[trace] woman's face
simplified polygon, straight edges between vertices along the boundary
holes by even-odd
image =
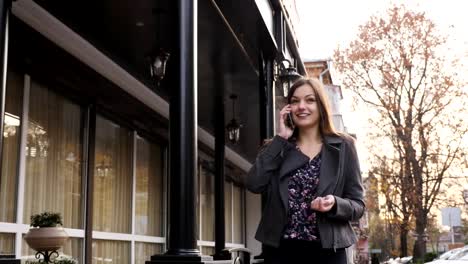
[[[296,89],[290,101],[292,118],[295,124],[299,128],[303,128],[312,127],[318,125],[319,117],[319,111],[317,102],[315,94],[313,88],[308,84],[304,84]]]

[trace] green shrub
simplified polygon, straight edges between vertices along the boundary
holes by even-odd
[[[44,213],[36,214],[32,215],[30,219],[32,221],[31,222],[30,226],[35,227],[54,227],[63,225],[62,220],[60,213],[46,212],[42,212]]]
[[[433,252],[430,252],[426,253],[424,257],[424,261],[427,262],[434,260],[436,257],[437,259],[437,254]]]

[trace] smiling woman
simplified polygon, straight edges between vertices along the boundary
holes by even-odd
[[[288,104],[281,111],[279,117],[279,132],[258,155],[255,163],[247,176],[247,186],[251,192],[263,194],[267,196],[261,220],[255,237],[265,245],[265,264],[301,263],[301,259],[313,259],[320,263],[343,264],[347,262],[345,249],[357,241],[349,222],[358,220],[364,212],[363,190],[358,159],[353,139],[335,131],[330,115],[330,111],[324,89],[317,79],[300,79],[292,85],[288,95]],[[288,116],[292,117],[295,126],[287,126],[286,121]]]

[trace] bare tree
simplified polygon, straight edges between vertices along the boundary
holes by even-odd
[[[342,73],[344,85],[356,93],[360,100],[375,110],[378,116],[375,134],[380,136],[381,144],[387,143],[393,150],[385,159],[377,149],[374,154],[389,171],[386,179],[393,189],[391,196],[387,196],[387,204],[389,199],[394,212],[398,211],[403,222],[414,216],[416,238],[413,255],[417,259],[422,259],[425,253],[426,228],[429,213],[435,202],[440,191],[443,179],[449,176],[455,160],[463,156],[462,138],[467,131],[466,122],[462,121],[466,114],[466,107],[462,99],[466,93],[459,81],[453,64],[447,63],[443,51],[446,39],[437,32],[435,24],[422,13],[410,11],[403,6],[396,6],[388,10],[386,17],[372,16],[365,25],[361,26],[357,37],[346,49],[337,49],[334,57],[337,70]]]

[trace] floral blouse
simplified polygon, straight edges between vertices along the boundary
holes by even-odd
[[[289,201],[288,221],[283,234],[283,239],[290,239],[312,241],[319,240],[319,234],[317,224],[316,214],[310,207],[312,200],[316,198],[316,194],[319,181],[319,177],[321,162],[321,154],[318,154],[306,164],[302,167],[293,172],[288,184],[289,196]]]

